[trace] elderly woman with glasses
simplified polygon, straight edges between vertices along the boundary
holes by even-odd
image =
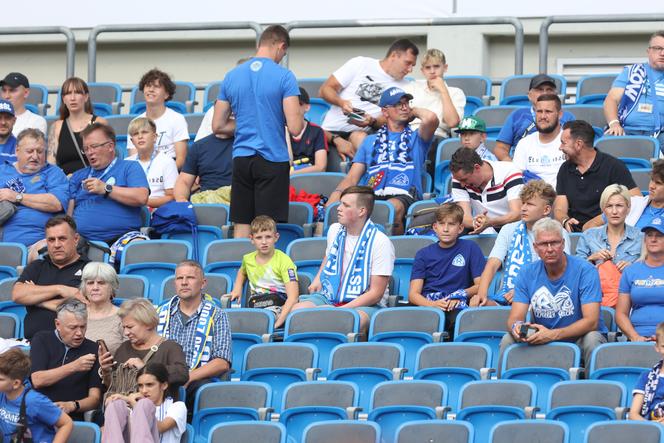
[[[112,301],[115,296],[119,286],[119,279],[113,267],[109,264],[98,262],[90,262],[83,269],[80,288],[80,292],[88,301],[88,325],[86,337],[93,341],[103,339],[109,350],[113,355],[124,339],[122,323],[118,313],[118,307],[114,306]]]

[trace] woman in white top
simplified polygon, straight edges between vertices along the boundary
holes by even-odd
[[[139,161],[147,177],[150,187],[150,195],[148,201],[148,207],[153,208],[160,207],[173,199],[173,190],[178,174],[176,163],[171,157],[155,149],[155,143],[157,138],[156,125],[153,121],[145,117],[138,117],[130,122],[128,130],[131,140],[138,153],[127,157],[127,160]]]
[[[125,339],[121,320],[118,314],[118,308],[111,303],[119,287],[119,279],[112,265],[100,262],[90,262],[83,269],[81,279],[80,292],[88,301],[88,324],[86,332],[86,338],[93,341],[103,339],[109,350],[113,354]]]
[[[165,72],[156,69],[152,69],[143,75],[139,83],[139,89],[144,93],[146,108],[146,112],[138,116],[150,118],[157,126],[157,137],[156,144],[157,150],[176,160],[177,168],[181,169],[185,161],[189,137],[188,127],[184,116],[166,106],[166,102],[172,99],[176,89],[176,85]],[[131,140],[128,140],[127,147],[129,155],[134,155],[136,151]]]
[[[106,399],[105,424],[102,436],[102,443],[113,443],[121,441],[136,443],[152,442],[157,443],[179,443],[182,435],[186,431],[187,409],[184,402],[173,400],[177,393],[172,393],[168,381],[168,371],[162,363],[149,363],[139,370],[137,379],[138,391],[129,395],[113,394]]]

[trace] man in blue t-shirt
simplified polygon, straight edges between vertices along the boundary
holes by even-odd
[[[75,220],[80,234],[86,239],[106,242],[110,245],[127,232],[139,230],[141,226],[141,207],[147,204],[149,193],[149,185],[145,174],[139,162],[116,159],[115,144],[115,133],[110,126],[100,123],[93,123],[81,131],[82,145],[91,166],[76,171],[70,178],[69,189],[70,198],[68,212]]]
[[[234,123],[230,121],[231,111],[235,116],[235,137],[233,147],[233,171],[231,193],[231,219],[235,224],[234,237],[249,237],[251,221],[258,215],[268,215],[280,223],[288,220],[289,177],[290,166],[285,127],[291,135],[299,135],[303,128],[304,122],[298,99],[299,91],[295,77],[292,72],[278,65],[287,52],[290,42],[288,31],[281,26],[275,25],[267,28],[262,33],[255,56],[232,70],[224,78],[215,107],[212,127],[214,134],[227,135],[227,126]]]
[[[497,137],[497,142],[494,148],[494,153],[497,158],[502,161],[511,161],[511,151],[518,143],[524,137],[537,131],[535,123],[535,112],[534,105],[541,95],[554,95],[558,94],[557,87],[554,79],[547,75],[543,74],[539,74],[532,77],[529,87],[528,96],[532,106],[518,109],[512,112],[505,121]],[[560,120],[560,125],[575,119],[574,115],[569,112],[564,111]]]
[[[44,226],[47,220],[55,214],[63,211],[67,206],[69,197],[68,190],[69,183],[64,173],[59,167],[46,163],[46,141],[43,133],[37,129],[29,128],[24,130],[19,134],[16,152],[17,161],[13,163],[6,161],[0,165],[0,201],[12,202],[16,207],[16,213],[4,223],[2,231],[2,242],[17,242],[29,246],[45,238]]]
[[[564,253],[565,244],[562,225],[557,221],[547,217],[537,221],[533,227],[535,250],[541,259],[523,267],[516,280],[511,311],[508,320],[509,333],[505,334],[500,344],[501,353],[510,345],[516,342],[538,345],[556,341],[575,342],[581,348],[586,366],[590,363],[592,351],[607,340],[599,331],[604,329],[600,318],[600,304],[602,296],[598,271],[585,260]],[[532,312],[531,322],[524,322],[530,308]]]
[[[608,124],[607,135],[641,135],[657,137],[664,148],[664,82],[664,30],[653,34],[649,41],[648,52],[648,62],[625,66],[614,82],[604,102],[604,113]]]
[[[17,141],[15,136],[12,133],[14,125],[16,121],[15,113],[13,105],[7,100],[0,99],[0,161],[5,160],[12,162],[16,161],[15,150]]]
[[[486,263],[483,253],[477,244],[472,241],[458,238],[464,230],[463,221],[464,210],[456,203],[445,203],[436,210],[435,221],[432,226],[439,242],[420,249],[416,254],[412,269],[408,299],[413,305],[437,307],[445,311],[445,329],[451,336],[457,314],[468,306],[468,302],[477,292],[481,274]]]
[[[434,134],[439,122],[437,116],[432,112],[423,108],[411,108],[410,103],[413,97],[397,87],[391,87],[382,93],[379,104],[383,115],[386,119],[386,124],[375,133],[365,138],[354,158],[349,172],[329,198],[328,205],[339,200],[341,192],[348,187],[359,184],[368,186],[372,188],[378,200],[386,200],[395,207],[395,223],[393,229],[393,235],[403,234],[403,220],[409,206],[415,201],[422,198],[422,170]],[[414,117],[420,119],[420,128],[414,132],[408,124]]]

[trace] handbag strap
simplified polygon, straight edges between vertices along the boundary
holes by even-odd
[[[165,341],[165,337],[160,337],[160,340],[154,345],[150,348],[149,352],[145,355],[143,359],[142,359],[144,364],[148,364],[147,363],[152,356],[158,351],[160,345]]]
[[[88,165],[86,162],[79,145],[76,137],[68,122],[68,119],[65,119],[64,122],[67,127],[68,130],[75,147],[77,153],[84,167],[87,167]]]
[[[26,386],[24,390],[20,405],[19,416],[17,426],[17,430],[14,441],[21,442],[24,440],[25,436],[28,431],[28,424],[26,410],[26,399],[27,395],[31,388]]]

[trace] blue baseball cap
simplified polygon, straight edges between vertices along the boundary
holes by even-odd
[[[6,113],[15,116],[15,112],[12,103],[6,100],[2,99],[0,99],[0,113]]]
[[[397,87],[391,87],[383,91],[379,103],[379,107],[393,106],[399,103],[404,96],[409,100],[413,99],[412,95],[407,93],[401,89]]]
[[[657,217],[652,219],[650,223],[642,228],[640,231],[645,232],[649,229],[654,229],[658,231],[663,234],[664,234],[664,221],[661,217]]]

